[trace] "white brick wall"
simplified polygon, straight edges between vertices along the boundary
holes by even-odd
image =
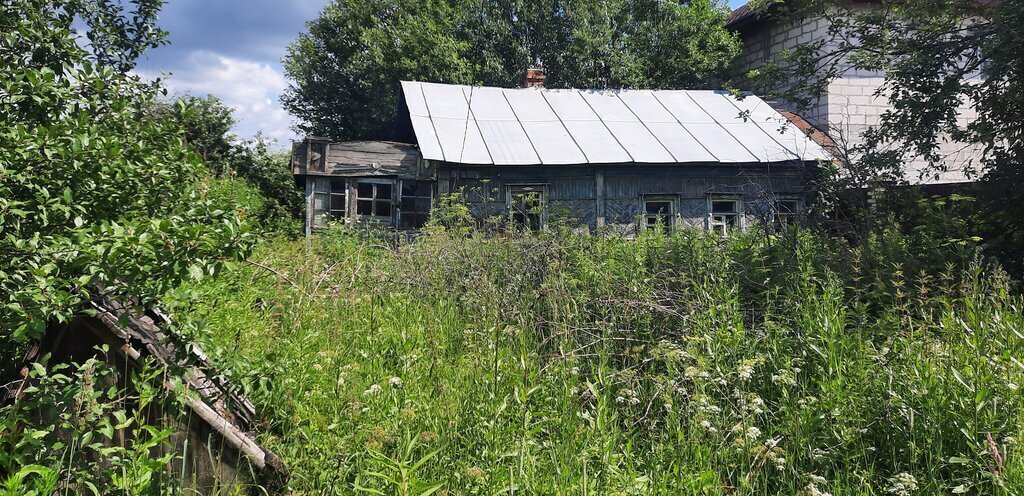
[[[849,69],[839,78],[829,84],[825,92],[817,98],[810,108],[800,112],[806,119],[819,128],[826,129],[837,142],[851,146],[863,143],[862,134],[867,128],[878,124],[880,116],[889,107],[885,95],[875,96],[876,92],[883,82],[884,73]],[[757,69],[767,61],[778,60],[786,48],[790,49],[800,44],[829,38],[827,20],[821,17],[799,22],[762,22],[751,28],[743,37],[744,46],[739,59],[740,67],[745,70]],[[921,160],[914,160],[907,164],[906,179],[913,183],[961,182],[968,179],[963,171],[974,165],[981,151],[976,148],[966,148],[962,143],[944,142],[939,151],[946,157],[945,166],[950,170],[935,177],[920,178],[920,172],[925,163]],[[966,106],[961,109],[960,125],[965,125],[977,115]]]

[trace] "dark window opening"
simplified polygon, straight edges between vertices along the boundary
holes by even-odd
[[[331,219],[336,220],[342,220],[346,217],[347,211],[347,202],[348,198],[347,181],[342,178],[330,178],[330,194],[329,211]]]
[[[428,221],[430,212],[432,193],[432,184],[428,181],[421,181],[403,180],[401,190],[401,202],[399,206],[400,228],[405,229],[417,229],[423,227]]]
[[[392,185],[389,183],[383,183],[360,181],[356,183],[356,214],[360,216],[373,217],[382,222],[390,222],[392,214]]]
[[[645,217],[645,227],[648,229],[664,229],[671,233],[673,226],[674,214],[673,201],[668,199],[661,198],[659,199],[647,199],[644,201]]]
[[[523,229],[528,229],[535,232],[543,229],[543,222],[545,203],[545,192],[543,186],[514,186],[509,188],[509,208],[510,218],[513,224]]]

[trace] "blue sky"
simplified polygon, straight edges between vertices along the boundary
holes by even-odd
[[[168,32],[171,44],[149,51],[138,64],[136,72],[150,78],[166,75],[166,86],[172,94],[216,95],[234,109],[238,123],[233,131],[241,138],[251,138],[259,129],[283,146],[296,137],[290,128],[294,119],[282,109],[278,97],[287,86],[280,60],[285,55],[286,47],[304,28],[305,22],[316,17],[329,0],[168,0],[160,16],[160,26]],[[744,0],[730,0],[731,7],[741,5]]]

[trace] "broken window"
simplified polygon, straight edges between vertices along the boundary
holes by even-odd
[[[539,231],[543,229],[544,213],[546,198],[546,188],[542,185],[517,185],[508,187],[508,208],[510,219],[514,225],[533,231]]]
[[[309,177],[312,190],[312,216],[311,214],[312,227],[315,229],[323,228],[329,220],[329,213],[331,197],[331,186],[329,178],[319,177]]]
[[[432,183],[427,181],[402,180],[400,211],[400,229],[417,229],[423,227],[429,218],[432,195]]]
[[[645,196],[643,200],[645,216],[645,228],[650,229],[662,229],[668,232],[672,232],[674,223],[675,211],[674,207],[675,203],[674,198],[662,196]]]
[[[776,201],[774,205],[773,214],[774,225],[776,229],[781,229],[787,226],[795,224],[800,205],[798,200],[794,199],[782,199]]]
[[[361,180],[356,182],[356,214],[361,217],[387,223],[391,223],[392,213],[392,203],[393,183],[389,182]]]
[[[348,198],[347,189],[347,181],[343,178],[330,178],[330,189],[329,214],[331,219],[338,221],[345,219],[347,211],[347,202]]]
[[[729,197],[709,197],[710,210],[708,223],[710,229],[717,232],[722,235],[726,235],[730,231],[738,229],[742,229],[742,203],[739,198]]]

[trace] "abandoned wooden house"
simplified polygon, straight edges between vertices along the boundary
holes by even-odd
[[[806,177],[823,160],[831,160],[830,154],[756,95],[738,99],[724,91],[582,90],[535,87],[511,89],[403,81],[396,126],[401,142],[336,142],[311,137],[293,146],[293,175],[307,189],[307,234],[333,220],[372,221],[404,230],[423,226],[437,197],[457,192],[479,218],[498,216],[531,229],[541,229],[557,218],[592,228],[611,227],[627,232],[644,227],[700,227],[717,230],[741,229],[758,220],[786,222],[799,212],[805,200]]]
[[[29,348],[16,381],[7,381],[0,393],[0,404],[19,400],[35,382],[29,372],[33,363],[82,363],[91,358],[99,358],[118,372],[118,382],[133,387],[127,375],[141,369],[147,362],[163,369],[157,388],[175,389],[175,377],[186,386],[184,414],[151,407],[143,413],[153,425],[171,426],[174,432],[161,452],[175,454],[164,475],[188,489],[189,494],[230,494],[282,489],[286,486],[288,473],[282,459],[253,440],[253,426],[258,420],[254,405],[238,393],[238,389],[213,370],[207,357],[195,343],[181,342],[165,331],[170,319],[158,310],[141,311],[134,306],[104,294],[98,294],[80,315],[65,324],[51,326],[42,340]],[[124,429],[114,433],[109,443],[131,443],[130,434]],[[105,354],[99,351],[105,345],[107,350]]]

